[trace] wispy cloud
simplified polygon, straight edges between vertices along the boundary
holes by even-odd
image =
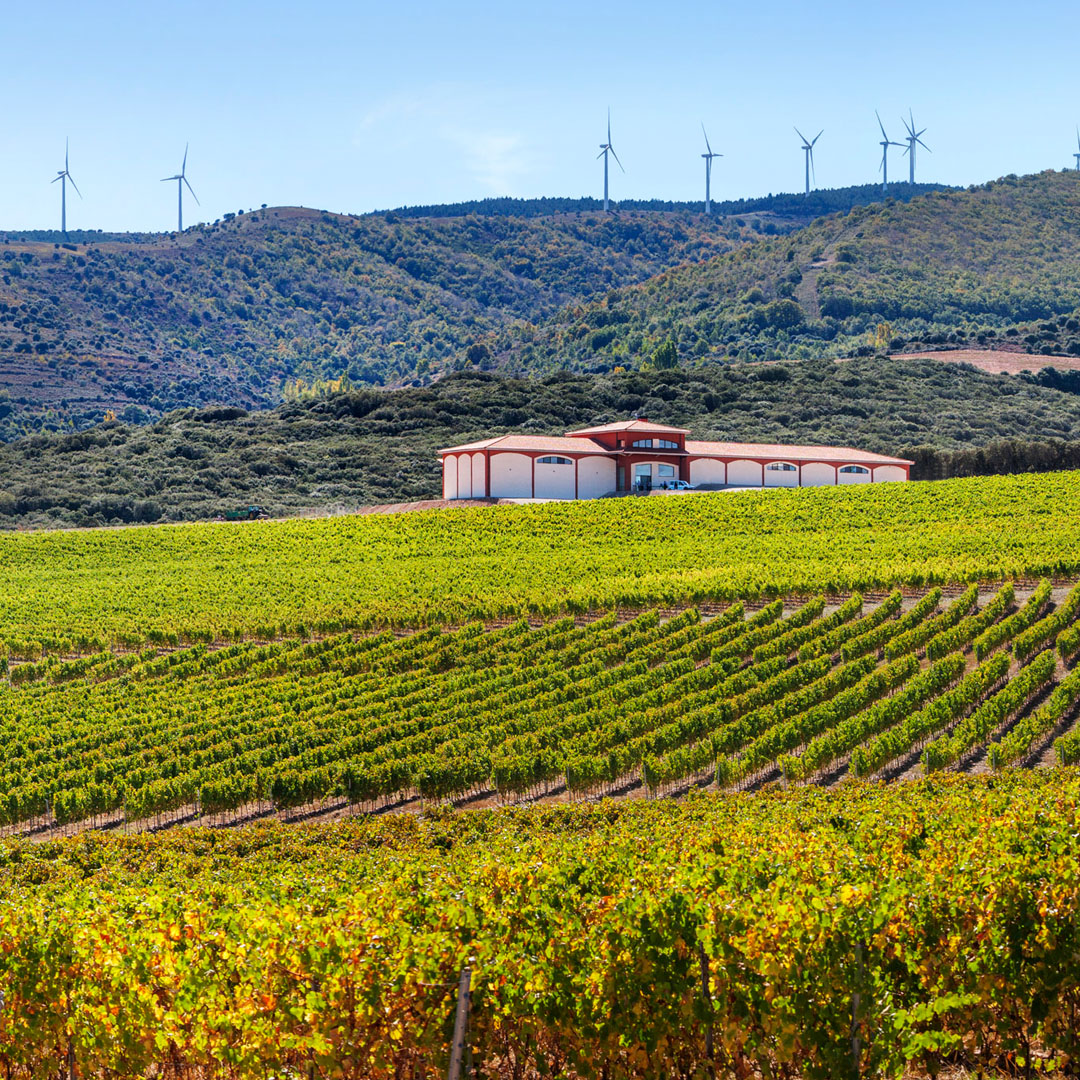
[[[522,133],[486,121],[485,114],[490,110],[485,96],[461,85],[439,85],[424,88],[415,92],[391,95],[371,106],[360,118],[357,139],[366,143],[379,138],[400,148],[426,146],[439,141],[454,155],[458,168],[470,174],[475,182],[493,195],[511,195],[516,193],[519,180],[534,168],[534,157]]]
[[[521,135],[496,131],[468,129],[460,126],[445,126],[441,132],[443,138],[460,149],[464,156],[464,164],[472,173],[477,182],[495,195],[511,195],[517,192],[517,180],[529,171],[527,148]]]

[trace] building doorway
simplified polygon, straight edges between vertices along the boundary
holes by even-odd
[[[634,466],[634,490],[640,492],[650,492],[652,488],[652,474],[651,465],[647,464],[639,464]]]

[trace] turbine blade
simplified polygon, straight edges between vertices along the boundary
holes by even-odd
[[[597,155],[597,160],[598,160],[603,157],[604,157],[607,152],[607,148],[606,147],[601,150],[601,153]]]
[[[66,137],[65,142],[65,173],[68,169],[69,165],[68,157],[69,159],[69,139],[70,138]]]
[[[880,116],[877,110],[875,110],[875,116],[877,117],[880,128],[884,139],[888,142],[888,137],[883,126]]]
[[[607,111],[607,140],[610,145],[611,142],[610,117],[610,105]]]
[[[180,176],[170,176],[172,177],[162,178],[160,182],[168,182],[180,179]]]
[[[82,199],[81,193],[72,177],[67,173],[67,179],[72,185],[78,195]]]
[[[816,143],[823,133],[823,129],[821,129],[818,134],[811,143],[811,148]]]
[[[186,172],[186,159],[188,155],[189,144],[186,142],[182,165],[181,173],[182,177]]]
[[[621,171],[626,172],[622,165],[616,153],[612,147],[610,152],[616,161],[619,166]]]
[[[711,156],[711,148],[703,123],[702,124],[702,129],[708,151]]]
[[[49,182],[53,183],[57,182],[62,179],[65,174],[61,173],[62,174],[58,174],[52,181]]]
[[[908,122],[905,118],[901,117],[902,122],[905,128],[908,132],[910,136],[914,134],[913,126],[909,126]]]
[[[812,148],[809,152],[809,156],[811,171],[812,182],[816,185],[816,172],[814,162]]]
[[[932,152],[928,146],[920,139],[916,138],[916,140],[920,146],[922,146],[928,152]]]
[[[884,153],[880,164],[879,165],[879,171],[883,171],[885,167],[886,158],[886,154]]]
[[[794,129],[804,144],[808,142],[807,138],[806,138],[796,126]]]
[[[184,177],[182,177],[183,182],[187,187],[192,196],[196,200],[197,205],[201,205],[191,186],[189,181]]]
[[[1078,149],[1080,149],[1080,125],[1078,125],[1077,128],[1077,137]]]

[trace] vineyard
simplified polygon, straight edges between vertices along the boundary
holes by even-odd
[[[460,623],[503,616],[573,614],[594,610],[840,593],[962,582],[1074,577],[1080,572],[1080,472],[842,488],[711,494],[290,521],[0,535],[0,645],[16,659],[152,645],[177,645]]]
[[[893,1076],[955,1064],[1012,1071],[1072,1069],[1077,1058],[1080,802],[1080,552],[1080,473],[905,485],[599,501],[376,517],[2,536],[0,555],[0,1075],[7,1080],[138,1076],[158,1080],[419,1080],[446,1075],[459,978],[471,977],[466,1076],[492,1079]]]
[[[768,784],[834,784],[846,776],[884,778],[970,766],[997,768],[1027,760],[1072,725],[1080,684],[1079,587],[1054,589],[1046,580],[1020,593],[1011,582],[982,593],[975,584],[947,598],[939,586],[906,600],[898,590],[871,604],[859,594],[830,605],[822,595],[796,606],[776,600],[749,611],[738,601],[705,618],[695,606],[671,615],[650,609],[631,618],[562,619],[366,635],[351,632],[315,639],[102,653],[13,664],[0,693],[5,758],[0,764],[0,825],[16,831],[101,827],[143,829],[181,822],[229,824],[277,813],[291,817],[411,807],[446,801],[471,805],[593,798],[617,793],[659,798],[699,787],[742,790]],[[1062,760],[1071,759],[1069,734],[1060,745]]]
[[[1080,779],[1071,769],[983,778],[937,776],[921,782],[653,801],[357,819],[340,824],[83,838],[54,844],[8,841],[0,868],[0,1068],[14,1080],[63,1076],[293,1076],[374,1080],[445,1077],[459,972],[473,973],[466,1075],[503,1080],[540,1075],[638,1078],[710,1076],[898,1077],[960,1063],[974,1072],[1072,1069],[1080,1050],[1076,953],[1080,943]]]

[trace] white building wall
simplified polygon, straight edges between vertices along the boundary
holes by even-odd
[[[535,471],[535,497],[549,499],[575,499],[575,470],[573,458],[566,458],[566,464],[547,464],[536,461],[534,465]]]
[[[596,498],[616,490],[616,471],[615,460],[598,456],[586,456],[578,460],[578,499]]]
[[[443,457],[443,498],[448,500],[457,499],[457,456],[448,454]]]
[[[728,485],[745,486],[762,486],[762,466],[757,462],[740,459],[728,463],[727,469]]]
[[[907,476],[903,467],[887,465],[875,468],[873,472],[873,482],[898,481],[905,481]]]
[[[833,486],[836,482],[836,474],[834,466],[820,462],[811,462],[802,465],[802,486]]]
[[[837,480],[840,485],[861,484],[872,482],[873,477],[868,466],[858,466],[867,471],[846,473],[842,471],[847,463],[839,465],[837,476]]]
[[[798,467],[785,471],[768,469],[769,464],[782,464],[781,462],[768,462],[765,467],[764,478],[764,487],[799,487],[799,474]],[[783,464],[795,464],[788,462]]]
[[[722,460],[704,458],[691,460],[689,466],[689,482],[692,486],[707,485],[722,485],[726,483],[726,466]]]
[[[532,496],[532,459],[527,455],[506,451],[492,451],[490,455],[490,496],[496,498],[528,498]]]
[[[471,457],[467,454],[463,454],[458,456],[458,498],[463,499],[469,499],[472,495],[472,484]]]
[[[485,459],[483,453],[473,453],[472,458],[471,472],[472,480],[472,493],[474,498],[480,498],[485,496]]]

